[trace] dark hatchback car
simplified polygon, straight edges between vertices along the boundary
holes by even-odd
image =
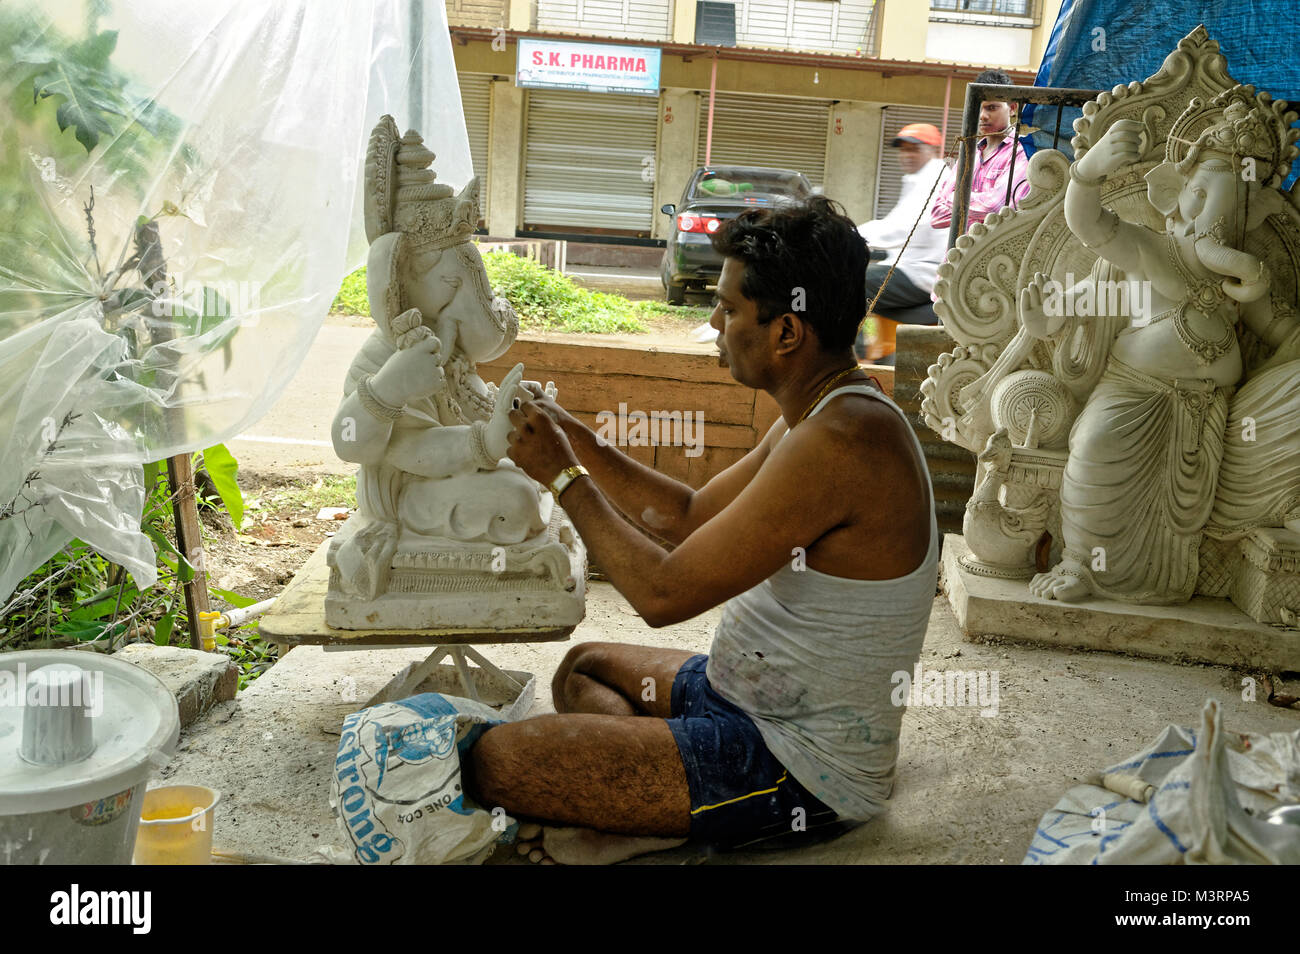
[[[751,208],[774,206],[808,198],[817,192],[802,173],[783,169],[735,166],[709,166],[697,169],[688,182],[679,205],[664,205],[661,211],[673,219],[661,267],[661,277],[669,304],[683,304],[688,291],[704,291],[717,283],[722,267],[722,257],[712,248],[711,237],[725,221]]]

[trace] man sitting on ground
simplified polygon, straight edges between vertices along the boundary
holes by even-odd
[[[719,353],[737,381],[772,394],[783,413],[754,450],[697,490],[631,460],[541,393],[512,413],[511,458],[536,480],[552,486],[603,573],[651,627],[671,626],[725,602],[709,655],[616,643],[583,643],[570,650],[552,680],[555,713],[495,727],[485,733],[468,759],[466,785],[480,804],[540,820],[614,833],[685,837],[729,847],[879,813],[893,787],[902,709],[891,704],[892,674],[911,671],[922,645],[935,590],[939,540],[928,473],[917,439],[899,409],[868,382],[853,356],[853,340],[864,309],[865,243],[835,203],[819,195],[794,208],[751,210],[724,225],[712,240],[725,259],[710,323],[719,331]],[[677,545],[667,551],[631,523]],[[578,464],[587,471],[557,486]]]

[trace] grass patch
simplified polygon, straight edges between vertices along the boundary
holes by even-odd
[[[649,330],[634,311],[632,302],[621,296],[584,289],[567,276],[529,259],[500,251],[487,253],[483,257],[494,292],[510,301],[519,317],[521,329],[575,332],[617,333],[637,333]]]
[[[639,317],[644,318],[680,320],[693,326],[708,321],[711,314],[711,308],[699,306],[674,306],[661,301],[642,300],[631,302],[634,313]]]
[[[245,505],[248,512],[273,513],[289,510],[306,510],[317,511],[324,507],[356,507],[356,475],[324,475],[311,482],[301,482],[278,487],[264,487]]]
[[[585,289],[568,277],[534,261],[501,250],[482,255],[494,292],[510,301],[519,317],[521,330],[623,334],[648,332],[646,321],[671,318],[697,324],[708,319],[707,308],[674,306],[654,301],[632,301],[622,296]],[[364,267],[347,276],[331,308],[335,313],[370,316],[365,284],[366,271]]]

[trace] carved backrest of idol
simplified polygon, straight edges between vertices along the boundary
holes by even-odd
[[[1286,128],[1295,115],[1285,113],[1286,104],[1238,83],[1227,72],[1227,61],[1203,27],[1196,27],[1165,60],[1160,70],[1146,81],[1117,86],[1085,104],[1071,143],[1079,158],[1119,119],[1138,121],[1145,130],[1140,161],[1109,176],[1101,186],[1101,203],[1127,221],[1163,233],[1167,217],[1150,199],[1160,189],[1147,179],[1153,169],[1158,182],[1166,165],[1187,167],[1198,160],[1193,151],[1221,147],[1222,130],[1212,142],[1204,135],[1214,124],[1224,125],[1229,105],[1236,103],[1231,117],[1253,141],[1241,145],[1241,156],[1253,155],[1260,186],[1252,191],[1262,206],[1249,216],[1254,227],[1244,238],[1244,250],[1260,258],[1270,273],[1275,298],[1295,303],[1300,275],[1300,194],[1295,187],[1288,196],[1277,189],[1289,163],[1300,151],[1292,144],[1300,133]],[[1069,163],[1059,150],[1040,150],[1031,158],[1028,173],[1031,190],[1019,209],[1005,209],[970,227],[938,270],[936,311],[959,346],[928,386],[928,421],[963,420],[943,436],[977,453],[990,435],[987,416],[979,426],[969,414],[972,395],[962,393],[975,382],[987,397],[990,382],[985,376],[1018,335],[1017,300],[1038,271],[1065,288],[1086,278],[1119,281],[1126,276],[1083,245],[1067,227],[1063,210]],[[1112,340],[1125,324],[1123,319],[1099,320],[1072,320],[1050,341],[1019,342],[1014,366],[999,368],[1001,376],[1025,369],[1047,370],[1068,385],[1075,414],[1099,375]],[[1241,333],[1247,372],[1267,359],[1269,352],[1247,331]],[[1251,112],[1254,122],[1241,122]]]

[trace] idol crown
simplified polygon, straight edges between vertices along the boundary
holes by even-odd
[[[431,166],[435,156],[424,144],[421,136],[412,129],[400,136],[394,119],[386,114],[373,131],[367,152],[366,170],[365,219],[368,240],[372,242],[381,235],[396,231],[404,233],[407,241],[414,248],[446,248],[467,240],[478,222],[478,180],[473,178],[459,194],[450,186],[436,182],[436,175]]]
[[[1289,128],[1297,114],[1287,111],[1287,101],[1273,100],[1266,92],[1256,95],[1253,87],[1238,85],[1219,94],[1208,105],[1198,98],[1193,99],[1172,128],[1166,147],[1166,158],[1178,164],[1180,172],[1186,173],[1198,163],[1213,155],[1228,158],[1235,168],[1241,169],[1243,160],[1250,159],[1254,164],[1253,177],[1265,186],[1276,186],[1286,177],[1292,160],[1300,154],[1294,143],[1300,136],[1300,130]]]

